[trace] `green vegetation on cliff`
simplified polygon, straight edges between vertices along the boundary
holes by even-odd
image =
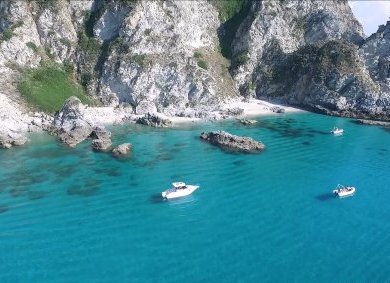
[[[272,75],[273,83],[283,83],[287,85],[292,85],[300,78],[304,75],[309,75],[319,82],[322,82],[330,70],[334,70],[341,74],[353,73],[357,71],[357,58],[356,49],[353,45],[340,41],[330,41],[320,47],[315,45],[307,45],[299,49],[290,55],[287,60],[283,60],[280,64],[275,66]]]
[[[14,35],[14,30],[19,27],[23,25],[23,21],[18,21],[10,26],[1,33],[0,34],[0,43],[4,41],[7,41],[11,39]]]
[[[219,14],[220,20],[224,22],[229,20],[232,18],[242,10],[249,1],[245,0],[216,0],[214,3],[218,10]]]
[[[61,108],[66,99],[72,96],[76,96],[84,103],[89,103],[90,101],[84,92],[82,87],[74,80],[73,70],[63,65],[51,63],[45,63],[35,69],[30,69],[23,72],[22,77],[18,84],[18,89],[25,98],[28,103],[41,110],[47,113],[53,113]]]
[[[220,46],[222,55],[226,58],[231,59],[232,55],[231,46],[232,42],[239,27],[243,21],[249,13],[252,1],[248,0],[215,0],[211,3],[213,3],[217,9],[219,13],[219,17],[222,22],[223,23],[218,35],[219,36]]]

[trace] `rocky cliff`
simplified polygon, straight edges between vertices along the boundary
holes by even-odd
[[[101,66],[97,90],[99,96],[103,98],[105,103],[116,102],[126,102],[132,105],[136,114],[141,114],[158,111],[169,115],[192,116],[202,116],[202,111],[218,108],[224,97],[235,95],[233,85],[227,70],[226,62],[218,50],[217,29],[220,23],[216,9],[207,1],[140,1],[125,10],[118,8],[118,4],[110,5],[105,11],[96,25],[94,32],[102,43],[110,45],[106,60]],[[106,31],[103,27],[110,27],[118,25],[117,29]]]
[[[347,1],[291,1],[263,1],[253,3],[249,14],[241,26],[232,45],[233,53],[233,74],[237,85],[242,95],[281,101],[306,108],[331,114],[386,119],[390,119],[389,100],[390,94],[385,79],[388,66],[387,52],[386,27],[381,27],[376,34],[365,40],[361,25],[355,20]]]
[[[38,129],[42,123],[48,124],[51,119],[41,114],[32,114],[29,97],[21,96],[17,87],[26,74],[39,81],[39,75],[27,72],[54,63],[67,77],[72,85],[79,84],[92,100],[101,105],[115,107],[127,105],[126,115],[159,112],[168,115],[195,117],[208,117],[213,110],[218,110],[224,102],[239,95],[281,100],[288,103],[335,114],[373,118],[389,119],[389,74],[390,60],[388,56],[390,24],[380,27],[377,33],[365,39],[361,26],[355,19],[346,1],[286,0],[244,1],[238,6],[232,5],[238,1],[202,0],[198,1],[64,0],[47,0],[27,1],[8,0],[0,2],[0,104],[2,132],[19,132]],[[235,29],[227,29],[229,20],[220,15],[227,11],[230,19],[234,19]],[[222,56],[224,49],[229,55],[227,59]],[[47,96],[54,90],[49,89]]]
[[[28,108],[15,87],[25,70],[38,67],[45,62],[63,64],[90,95],[105,105],[116,106],[121,103],[129,104],[136,115],[156,111],[171,115],[204,117],[208,115],[208,111],[219,108],[219,104],[228,98],[237,96],[233,81],[228,71],[228,61],[220,54],[217,32],[220,23],[217,10],[209,1],[115,1],[51,0],[25,1],[9,0],[0,2],[0,71],[2,87],[1,91],[3,98],[16,101],[24,113]]]

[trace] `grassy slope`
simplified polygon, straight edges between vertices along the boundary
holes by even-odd
[[[72,78],[72,74],[65,71],[62,65],[56,64],[44,64],[35,69],[31,69],[24,72],[18,85],[18,89],[25,98],[27,102],[39,109],[47,113],[53,113],[61,108],[66,99],[72,96],[76,96],[84,103],[88,103],[90,102],[88,98],[85,94],[82,87]]]

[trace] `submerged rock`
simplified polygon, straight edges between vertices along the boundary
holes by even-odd
[[[114,157],[127,157],[130,153],[131,147],[132,149],[132,144],[130,143],[124,143],[122,144],[121,144],[112,150],[112,153]]]
[[[233,135],[224,131],[216,131],[214,132],[209,132],[207,133],[203,132],[200,136],[200,138],[206,141],[223,149],[233,151],[249,153],[259,152],[263,150],[266,146],[261,142],[257,141],[249,137],[244,137]]]
[[[172,121],[171,121],[163,116],[163,115],[155,113],[148,113],[137,119],[136,123],[154,127],[168,127],[172,125]]]
[[[256,120],[246,119],[239,119],[239,122],[244,125],[252,125],[257,123],[257,122]]]

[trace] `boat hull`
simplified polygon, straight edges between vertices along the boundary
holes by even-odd
[[[183,197],[187,196],[191,194],[196,190],[200,187],[199,186],[191,185],[187,185],[185,189],[178,189],[174,190],[170,189],[163,192],[162,193],[162,197],[165,199],[171,199]]]
[[[356,190],[354,187],[351,187],[351,190],[345,191],[333,190],[333,192],[337,197],[342,198],[349,197],[354,195]]]
[[[334,130],[330,132],[332,133],[330,134],[337,135],[342,135],[344,131],[345,130]]]

